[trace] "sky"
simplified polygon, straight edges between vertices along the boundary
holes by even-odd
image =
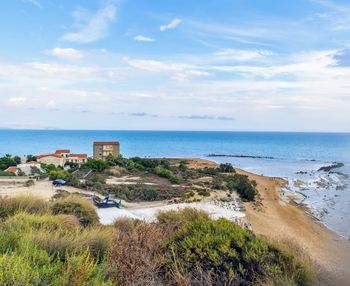
[[[3,0],[0,5],[0,128],[37,129],[165,130],[194,130],[350,132],[350,4],[348,0],[295,0],[291,1],[269,0],[87,0]]]

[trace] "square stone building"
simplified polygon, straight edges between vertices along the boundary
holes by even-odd
[[[110,141],[112,142],[94,142],[93,145],[93,158],[99,160],[104,160],[110,155],[114,156],[112,157],[117,157],[120,153],[120,146],[119,142],[115,141]]]

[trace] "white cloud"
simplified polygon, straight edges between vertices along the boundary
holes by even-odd
[[[116,16],[116,4],[113,2],[108,2],[104,7],[86,19],[85,19],[84,23],[77,32],[67,33],[62,36],[62,40],[70,42],[87,43],[94,42],[101,39],[106,37],[108,35],[109,29],[110,24],[115,20]],[[81,20],[81,13],[75,12],[76,24]]]
[[[189,64],[175,63],[171,63],[154,60],[138,59],[134,59],[124,58],[124,61],[129,65],[134,68],[150,72],[160,73],[162,72],[166,72],[170,74],[172,78],[180,82],[189,80],[195,78],[210,77],[214,75],[195,66],[187,65]]]
[[[138,35],[134,37],[135,42],[136,41],[147,42],[154,42],[155,40],[155,39],[141,35]]]
[[[42,6],[39,1],[35,0],[22,0],[22,2],[31,4],[35,6],[40,9],[42,9]]]
[[[182,20],[178,18],[174,18],[169,24],[163,25],[160,26],[160,31],[164,32],[165,31],[169,29],[173,29],[177,27],[180,23],[181,25]]]
[[[268,56],[272,56],[274,54],[272,51],[266,50],[252,50],[232,49],[223,49],[214,54],[220,58],[227,60],[244,61],[248,61],[255,60],[268,57]]]
[[[22,106],[26,104],[27,100],[25,97],[12,97],[7,100],[8,104],[8,105],[13,106]]]
[[[67,60],[78,60],[82,59],[85,55],[83,52],[76,49],[70,48],[55,48],[49,51],[48,52],[48,53],[56,57],[61,58]]]

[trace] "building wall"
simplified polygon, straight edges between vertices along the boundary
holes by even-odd
[[[41,158],[37,159],[38,162],[46,164],[52,164],[56,166],[62,166],[62,167],[64,166],[64,162],[63,158],[59,158],[54,156],[48,156]]]
[[[104,145],[100,144],[94,144],[93,151],[93,155],[94,159],[97,159],[104,160],[110,155],[114,156],[112,157],[117,157],[120,153],[120,145],[118,144],[112,144],[114,145],[108,144]]]
[[[75,163],[80,165],[81,164],[85,163],[88,160],[86,159],[75,157],[67,157],[69,158],[64,158],[64,163],[69,162]]]

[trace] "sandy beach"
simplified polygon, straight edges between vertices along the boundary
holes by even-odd
[[[238,169],[238,173],[245,174],[258,183],[257,187],[262,200],[262,208],[257,210],[252,203],[246,203],[246,218],[248,222],[252,224],[254,232],[265,236],[272,239],[286,239],[291,240],[304,249],[310,256],[320,267],[321,277],[320,285],[350,285],[350,274],[349,270],[350,260],[350,241],[342,238],[317,221],[307,213],[305,209],[281,201],[278,193],[285,182],[281,179],[274,178],[270,178],[249,173]]]

